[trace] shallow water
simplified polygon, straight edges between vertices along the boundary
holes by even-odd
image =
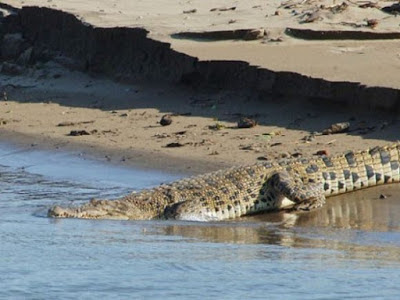
[[[329,199],[327,205],[321,210],[307,214],[293,215],[278,213],[250,217],[235,221],[216,223],[178,222],[168,221],[129,221],[50,219],[45,217],[46,209],[53,204],[81,203],[93,197],[117,197],[135,189],[151,186],[178,178],[179,176],[112,166],[88,160],[74,154],[23,151],[1,146],[0,152],[0,299],[95,299],[100,297],[121,299],[152,298],[174,299],[178,298],[267,299],[399,298],[400,293],[400,216],[399,187],[394,185]],[[388,199],[379,199],[380,192],[388,195]]]

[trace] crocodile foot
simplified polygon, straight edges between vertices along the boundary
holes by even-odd
[[[269,184],[277,191],[287,198],[295,203],[291,210],[300,211],[308,211],[322,207],[325,203],[325,197],[321,183],[311,182],[304,184],[297,174],[292,174],[292,176],[285,171],[281,171],[274,174],[271,178]]]

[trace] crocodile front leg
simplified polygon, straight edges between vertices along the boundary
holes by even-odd
[[[304,184],[299,175],[295,174],[290,174],[285,171],[279,171],[272,175],[268,181],[269,188],[274,190],[295,203],[293,207],[289,208],[292,210],[309,211],[321,207],[325,204],[325,197],[323,187],[321,183],[313,182],[305,183]]]
[[[289,173],[286,171],[278,171],[267,177],[263,184],[253,186],[238,196],[237,200],[230,200],[231,197],[206,197],[194,198],[167,206],[162,216],[168,219],[174,219],[198,221],[217,221],[235,218],[246,215],[254,214],[277,209],[308,211],[323,206],[325,202],[325,197],[322,184],[312,182],[304,184],[299,175]]]

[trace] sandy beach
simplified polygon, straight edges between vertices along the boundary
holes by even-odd
[[[360,149],[387,144],[398,139],[400,124],[396,112],[374,110],[363,108],[362,102],[355,106],[301,97],[272,95],[249,89],[206,88],[146,80],[126,83],[97,74],[86,74],[52,61],[31,64],[16,75],[4,71],[0,75],[2,98],[0,102],[0,139],[34,148],[78,151],[114,163],[129,164],[141,167],[163,169],[173,172],[200,173],[240,164],[247,164],[286,157],[314,156],[318,152],[330,155],[353,149]],[[4,1],[13,6],[39,5],[74,13],[81,21],[103,27],[127,26],[145,28],[150,38],[171,44],[172,49],[197,58],[201,61],[214,60],[240,60],[275,71],[288,71],[333,81],[358,82],[366,86],[389,87],[395,90],[399,87],[398,70],[400,64],[397,40],[349,41],[310,41],[294,38],[284,34],[285,28],[293,27],[317,30],[345,30],[349,28],[356,31],[389,32],[397,30],[395,16],[383,12],[375,7],[362,8],[350,1],[342,11],[333,10],[340,4],[305,1],[293,4],[292,9],[283,8],[280,0],[265,4],[259,1],[238,5],[232,1],[224,1],[181,4],[177,1],[158,1],[158,6],[143,2],[119,1],[50,1],[45,4],[41,1],[27,0],[22,3],[18,1]],[[204,41],[172,37],[177,33],[185,31],[201,32],[207,30],[239,30],[244,28],[265,28],[263,38],[250,41],[236,40]],[[350,122],[349,132],[327,135],[320,134],[337,122]],[[238,128],[238,122],[243,118],[249,118],[258,124],[251,128]],[[304,18],[312,16],[308,11],[319,11],[316,21],[304,22]],[[161,126],[160,119],[167,114],[173,122],[167,126]],[[380,19],[377,26],[366,25],[366,19]],[[392,3],[378,2],[379,8]],[[359,26],[346,24],[350,19]]]

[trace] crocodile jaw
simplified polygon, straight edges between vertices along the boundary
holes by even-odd
[[[93,200],[87,204],[80,207],[74,208],[68,208],[57,206],[51,207],[48,211],[48,217],[55,218],[71,218],[94,219],[104,219],[127,220],[132,219],[137,220],[141,220],[150,219],[154,217],[135,207],[118,207],[118,201],[103,201]]]
[[[51,207],[48,211],[48,217],[57,218],[71,218],[94,219],[114,219],[125,220],[130,219],[126,216],[122,215],[108,215],[107,212],[99,210],[84,210],[77,208],[65,208],[58,206],[53,206],[55,207]]]

